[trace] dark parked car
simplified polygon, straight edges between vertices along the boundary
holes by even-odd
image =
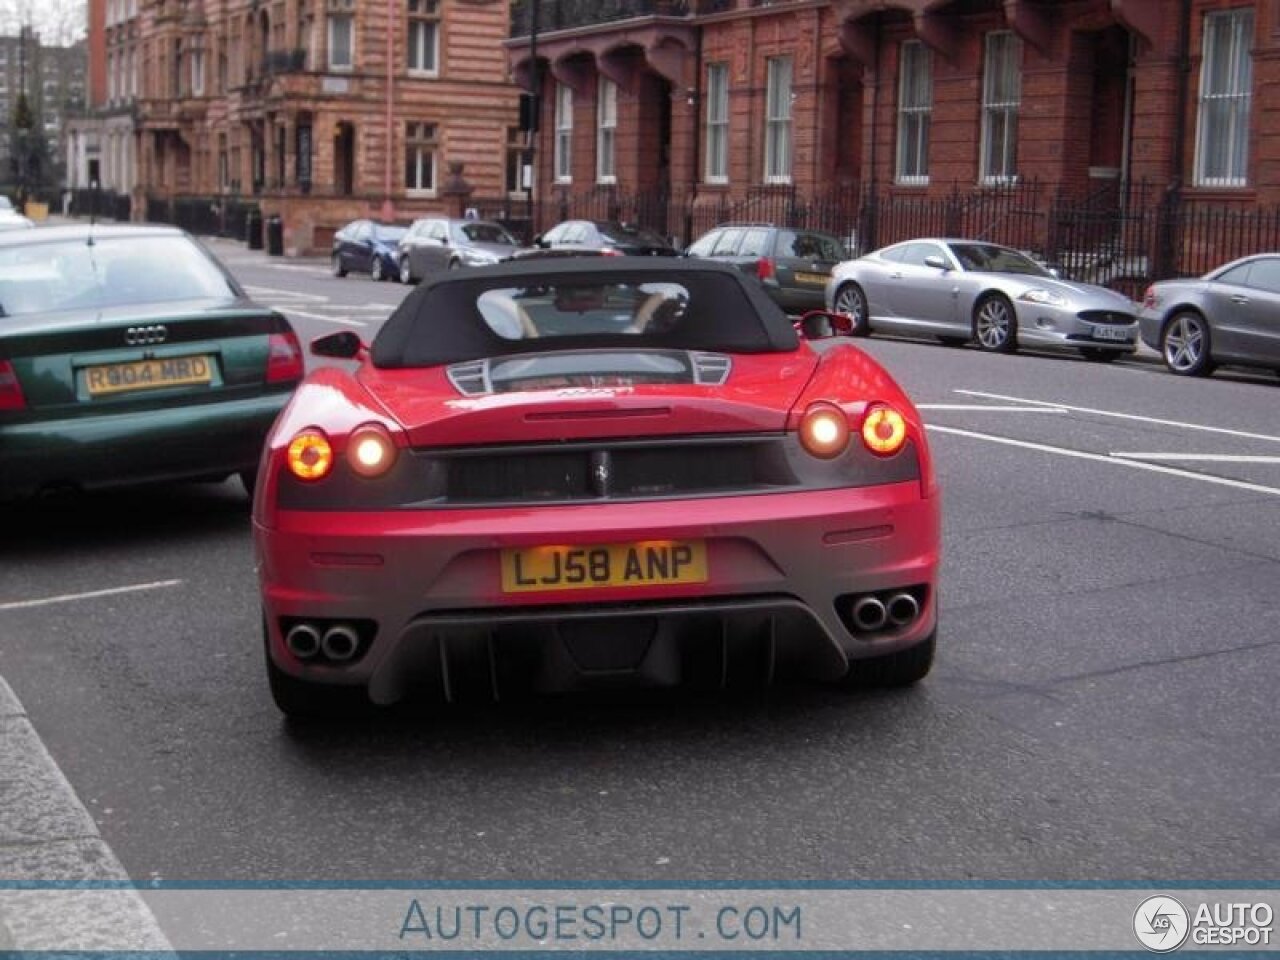
[[[534,247],[569,255],[580,252],[619,256],[627,255],[650,256],[678,256],[679,252],[655,232],[636,225],[610,221],[571,220],[560,223],[534,240]]]
[[[181,230],[164,226],[88,225],[47,227],[0,237],[0,500],[46,491],[190,478],[221,478],[237,473],[251,491],[264,437],[304,372],[303,357],[294,332],[282,314],[251,302],[237,283],[206,250]]]
[[[1272,368],[1280,374],[1280,253],[1271,252],[1245,258],[1218,267],[1203,277],[1162,281],[1152,285],[1145,293],[1139,317],[1142,341],[1160,351],[1169,370],[1180,375],[1201,376],[1210,374],[1218,363]]]
[[[332,255],[332,273],[338,277],[346,276],[348,272],[367,272],[372,280],[398,279],[397,243],[408,233],[406,227],[379,223],[369,220],[357,220],[348,224],[335,234]]]
[[[522,246],[501,224],[490,221],[431,217],[416,220],[399,243],[397,275],[402,283],[413,283],[438,270],[481,265],[489,265],[510,259]]]
[[[845,248],[836,237],[816,231],[782,228],[767,224],[724,224],[711,230],[688,248],[685,255],[728,263],[758,277],[770,297],[784,309],[796,313],[824,307],[824,289],[834,264],[847,258]]]

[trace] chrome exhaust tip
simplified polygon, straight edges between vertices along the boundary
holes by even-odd
[[[321,650],[321,637],[316,628],[306,623],[298,623],[287,632],[285,639],[286,647],[292,655],[301,660],[308,660],[314,658]]]
[[[345,662],[353,658],[358,650],[359,638],[355,630],[349,626],[340,624],[331,627],[325,632],[321,644],[321,648],[326,658],[337,663]]]
[[[918,617],[920,612],[920,605],[914,596],[905,592],[901,592],[894,595],[889,599],[886,608],[888,620],[895,626],[900,627],[908,625]]]
[[[853,622],[861,631],[870,632],[882,629],[885,625],[888,615],[884,603],[874,596],[864,596],[854,604],[852,615]]]

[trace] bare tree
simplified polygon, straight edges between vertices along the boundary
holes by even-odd
[[[0,34],[15,35],[23,24],[32,26],[44,44],[63,46],[72,44],[84,37],[87,27],[87,14],[85,0],[0,0]]]

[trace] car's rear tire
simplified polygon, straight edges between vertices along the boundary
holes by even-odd
[[[909,648],[885,656],[853,661],[845,681],[848,686],[861,689],[874,688],[897,688],[910,686],[920,681],[930,672],[934,659],[936,644],[936,630],[924,640]]]
[[[865,294],[855,282],[845,284],[838,289],[833,303],[834,311],[848,316],[851,323],[850,336],[867,336],[870,332],[868,305]]]
[[[974,337],[981,349],[991,352],[1010,353],[1016,349],[1017,339],[1017,322],[1014,307],[1006,297],[997,293],[988,293],[975,304],[973,319]]]
[[[1211,352],[1211,336],[1207,320],[1199,312],[1192,310],[1182,310],[1170,317],[1163,330],[1161,338],[1161,353],[1167,368],[1174,374],[1184,376],[1208,376],[1215,367]]]
[[[370,271],[370,277],[372,281],[377,282],[383,281],[387,278],[383,267],[382,258],[376,254],[371,260]]]
[[[399,270],[399,277],[401,284],[410,285],[414,282],[410,260],[408,256],[404,256],[400,261]]]
[[[1087,360],[1094,362],[1105,363],[1110,363],[1115,361],[1122,355],[1121,351],[1109,350],[1103,348],[1091,347],[1085,347],[1080,350],[1081,355]]]
[[[340,254],[334,253],[331,259],[331,269],[333,276],[340,278],[347,276],[347,271],[342,262]]]

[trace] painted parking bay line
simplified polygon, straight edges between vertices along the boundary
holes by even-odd
[[[320,295],[304,293],[304,292],[246,284],[243,289],[256,296],[267,296],[289,300],[307,301],[317,303],[325,303],[329,301],[328,297]]]
[[[1280,436],[1254,433],[1204,425],[1175,421],[1065,404],[964,389],[955,389],[955,393],[992,400],[1001,400],[1006,402],[1057,407],[1069,411],[1197,431],[1206,432],[1247,439],[1253,439],[1280,443]]]
[[[915,406],[920,410],[955,412],[980,412],[1060,414],[1069,412],[1064,408],[1055,406],[1013,406],[986,404],[957,404],[935,403],[920,403]]]
[[[929,424],[927,429],[932,432],[948,434],[1061,456],[1115,465],[1130,469],[1162,474],[1258,493],[1280,496],[1280,488],[1185,470],[1154,463],[1135,460],[1126,460],[1112,456],[1005,437],[956,428]]]
[[[347,318],[336,317],[302,310],[282,305],[272,305],[286,315],[327,322],[341,325],[359,327],[366,327],[368,323]]]
[[[1140,461],[1201,462],[1239,464],[1280,464],[1280,456],[1221,454],[1175,453],[1143,452],[1118,452],[1112,451],[1110,457]]]
[[[175,587],[185,583],[180,578],[104,589],[79,593],[59,595],[29,600],[0,603],[0,612],[17,610],[108,597]]]

